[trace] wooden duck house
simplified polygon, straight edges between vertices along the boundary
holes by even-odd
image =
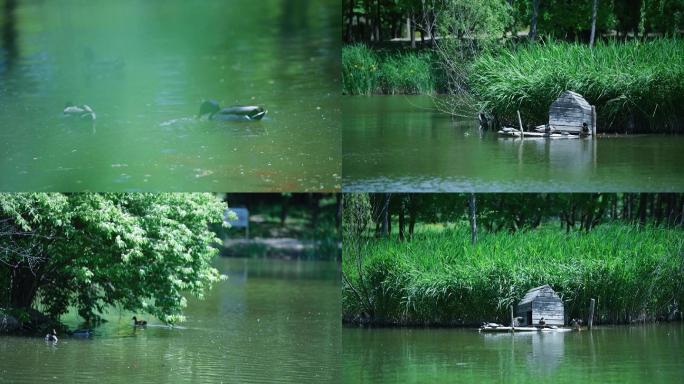
[[[564,326],[564,307],[561,299],[549,285],[544,285],[529,290],[523,298],[517,305],[516,316],[522,319],[520,326],[530,326],[539,325],[542,317],[546,325]]]
[[[580,94],[570,91],[565,91],[551,104],[549,112],[549,124],[555,131],[576,134],[595,134],[596,128],[595,108],[588,103]]]

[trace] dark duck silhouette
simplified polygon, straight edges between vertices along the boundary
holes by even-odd
[[[220,108],[219,103],[213,100],[211,100],[202,102],[198,115],[198,119],[205,115],[208,115],[208,119],[213,120],[251,121],[256,120],[261,120],[266,115],[267,111],[263,107],[257,106],[232,106],[224,108]]]
[[[136,316],[133,316],[132,318],[134,327],[135,326],[145,326],[147,325],[147,321],[143,320],[138,320]]]
[[[45,341],[52,342],[57,342],[58,340],[56,333],[57,332],[53,329],[52,331],[45,336]]]
[[[87,338],[92,336],[93,334],[92,330],[88,329],[78,329],[71,332],[71,336],[76,337],[83,338]]]

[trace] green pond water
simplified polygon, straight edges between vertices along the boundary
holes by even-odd
[[[383,96],[363,97],[349,96],[342,98],[343,112],[343,190],[348,191],[455,191],[503,192],[507,191],[530,192],[595,192],[684,191],[684,135],[676,136],[643,135],[602,137],[595,139],[563,140],[499,138],[495,131],[480,134],[476,118],[454,118],[434,110],[431,97]]]
[[[242,191],[315,191],[340,189],[341,161],[339,114],[339,23],[341,11],[338,0],[207,0],[203,1],[83,0],[59,1],[15,0],[16,8],[0,8],[0,191],[202,191],[213,190]],[[227,122],[195,120],[203,99],[216,99],[223,107],[235,104],[255,104],[267,107],[268,115],[260,122]],[[98,116],[94,123],[63,118],[62,111],[67,101],[91,106]]]
[[[673,325],[653,325],[633,327],[617,327],[597,328],[592,331],[557,333],[480,334],[475,330],[457,329],[370,329],[344,328],[342,332],[343,354],[343,382],[350,383],[538,383],[671,383],[680,382],[684,376],[684,360],[681,355],[684,348],[684,324]]]
[[[155,319],[144,317],[150,324],[144,329],[133,329],[130,313],[113,312],[107,315],[108,322],[95,329],[95,336],[89,339],[77,339],[64,336],[54,345],[38,338],[0,336],[0,383],[177,383],[264,383],[268,382],[311,383],[340,382],[340,284],[336,262],[292,261],[223,258],[216,261],[216,267],[230,278],[214,287],[203,301],[189,299],[185,314],[188,320],[177,328],[168,328]],[[76,316],[65,316],[64,321],[73,328],[79,325]]]

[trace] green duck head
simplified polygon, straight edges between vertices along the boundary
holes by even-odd
[[[207,100],[202,103],[197,117],[200,118],[206,114],[209,114],[209,117],[213,116],[213,115],[219,111],[220,111],[220,107],[217,101],[211,100]]]

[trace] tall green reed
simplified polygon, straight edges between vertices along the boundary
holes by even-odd
[[[515,305],[529,288],[545,284],[551,285],[563,298],[567,317],[585,317],[590,297],[598,300],[597,315],[600,322],[611,323],[626,322],[644,316],[649,319],[667,315],[669,306],[684,301],[684,237],[681,230],[655,227],[638,228],[622,224],[605,224],[587,233],[566,233],[550,227],[530,231],[482,233],[476,246],[471,246],[467,225],[460,225],[438,233],[430,231],[418,232],[410,243],[391,240],[375,240],[366,247],[365,271],[373,282],[372,301],[376,306],[377,322],[401,324],[476,324],[482,321],[507,321],[509,305]],[[346,318],[353,318],[357,309],[354,299],[343,291],[343,309]]]
[[[599,132],[613,131],[618,132],[634,131],[647,132],[682,132],[684,128],[684,110],[681,106],[684,102],[684,42],[679,39],[662,38],[646,42],[634,41],[625,43],[612,41],[599,43],[592,50],[585,44],[548,41],[544,43],[522,46],[516,49],[487,53],[476,58],[471,69],[470,82],[474,94],[481,102],[481,107],[494,113],[504,120],[515,121],[516,110],[520,110],[526,120],[541,124],[548,121],[548,107],[564,90],[572,90],[581,94],[592,104],[597,106]]]
[[[373,50],[362,44],[355,44],[344,47],[342,51],[343,83],[343,93],[354,95],[389,94],[433,94],[437,86],[437,72],[433,64],[434,59],[430,52],[416,52],[388,51],[380,52]]]

